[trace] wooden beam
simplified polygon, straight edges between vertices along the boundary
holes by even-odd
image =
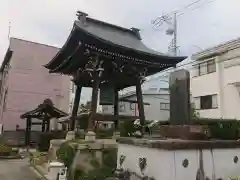
[[[137,104],[138,102],[138,101],[126,99],[119,99],[120,102],[127,102]],[[150,105],[150,103],[144,102],[142,103],[145,105]]]
[[[114,93],[114,115],[116,119],[115,122],[115,129],[117,130],[119,127],[119,120],[117,117],[120,115],[119,114],[119,97],[118,90],[119,89],[115,88]]]
[[[30,143],[31,135],[31,119],[32,118],[28,117],[26,123],[25,138],[25,144],[27,147]]]
[[[141,87],[140,78],[136,83],[136,92],[138,105],[139,117],[141,126],[143,127],[145,122],[145,115],[143,102],[142,91]],[[142,128],[142,133],[144,133],[144,128]]]
[[[82,86],[77,85],[77,87],[74,100],[74,104],[72,110],[71,121],[70,126],[70,130],[73,131],[75,130],[76,120],[76,118],[79,106],[80,98],[81,96]]]
[[[46,127],[45,129],[46,126],[44,125],[46,125],[45,118],[42,122],[42,132],[45,132]]]
[[[99,90],[100,78],[98,76],[98,72],[94,72],[94,80],[92,89],[92,93],[91,108],[91,113],[89,117],[88,128],[89,131],[93,131],[93,123],[95,115],[97,111],[98,95]]]

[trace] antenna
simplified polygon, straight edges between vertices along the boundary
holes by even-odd
[[[8,39],[10,39],[11,31],[11,21],[9,21],[8,32]]]

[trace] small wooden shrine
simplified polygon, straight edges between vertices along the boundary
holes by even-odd
[[[20,116],[21,119],[26,119],[26,124],[25,143],[27,145],[29,145],[31,138],[31,129],[32,125],[41,125],[42,127],[42,132],[49,132],[50,130],[50,120],[53,118],[60,118],[68,115],[68,114],[56,108],[50,99],[45,99],[43,103],[39,104],[38,107],[33,110],[29,111],[25,113]],[[39,122],[32,122],[32,119],[37,119],[41,121]]]
[[[100,100],[100,104],[110,104],[114,106],[114,116],[118,117],[118,109],[119,97],[118,92],[126,87],[135,86],[136,88],[137,101],[139,112],[139,118],[142,124],[144,124],[145,119],[141,85],[143,83],[146,76],[152,75],[168,68],[173,67],[178,63],[185,59],[187,57],[178,57],[168,56],[148,48],[142,43],[139,29],[133,28],[128,29],[104,22],[88,17],[88,14],[78,11],[77,14],[78,20],[74,22],[72,30],[66,42],[54,58],[47,64],[45,66],[49,71],[51,73],[59,73],[72,76],[73,80],[77,87],[72,113],[70,130],[75,130],[75,117],[76,117],[79,104],[82,87],[92,87],[91,114],[89,118],[89,130],[92,130],[93,121],[97,110],[98,96],[99,88],[100,90],[100,94],[108,94],[107,100]],[[118,129],[118,120],[116,120],[115,125]]]

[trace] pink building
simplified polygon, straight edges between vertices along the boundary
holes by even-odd
[[[0,124],[3,124],[4,131],[15,130],[17,125],[20,125],[20,129],[25,129],[25,120],[20,119],[20,115],[35,108],[47,98],[51,99],[56,107],[68,113],[69,105],[69,95],[70,77],[57,74],[49,74],[47,69],[42,66],[48,63],[52,59],[59,49],[55,47],[42,44],[14,38],[11,38],[9,48],[6,54],[0,69],[1,80],[0,83]]]

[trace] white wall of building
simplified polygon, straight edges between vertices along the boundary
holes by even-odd
[[[121,155],[127,156],[126,157],[122,167],[138,174],[141,174],[139,166],[139,158],[147,158],[147,164],[146,168],[144,172],[147,176],[153,177],[157,180],[192,180],[196,179],[197,172],[199,168],[200,156],[200,151],[196,149],[196,150],[168,150],[149,148],[123,144],[118,144],[118,161]],[[239,177],[240,175],[239,171],[240,167],[240,162],[234,163],[234,157],[240,157],[240,153],[239,149],[215,149],[209,150],[205,149],[207,150],[202,150],[203,158],[203,167],[205,176],[212,180],[220,178],[226,180],[230,178]],[[186,159],[188,162],[188,166],[186,167],[183,166],[183,161]]]
[[[165,121],[169,119],[170,112],[169,109],[169,94],[163,94],[157,93],[159,94],[154,93],[156,94],[143,94],[143,100],[145,103],[149,103],[151,105],[144,105],[145,116],[146,120],[156,120]],[[133,103],[125,102],[120,102],[119,105],[119,114],[122,115],[138,116],[138,111],[137,104]],[[103,106],[102,111],[103,109],[103,113],[108,114],[113,114],[113,106]],[[135,94],[126,98],[129,100],[133,100],[136,101],[137,99]]]
[[[216,94],[217,96],[216,101],[217,105],[218,106],[210,109],[202,109],[196,108],[200,114],[201,117],[212,118],[238,119],[240,119],[240,98],[239,94],[240,86],[240,48],[238,44],[230,42],[230,44],[228,43],[203,52],[199,54],[195,55],[198,64],[202,62],[208,62],[212,60],[215,62],[216,70],[215,72],[208,73],[199,76],[195,76],[197,71],[195,66],[191,71],[191,91],[193,99],[195,106],[200,106],[198,97],[203,96]],[[217,54],[220,50],[222,52],[215,56],[210,59],[203,58],[203,60],[198,60],[198,58],[202,58],[201,56],[207,55],[217,51]]]

